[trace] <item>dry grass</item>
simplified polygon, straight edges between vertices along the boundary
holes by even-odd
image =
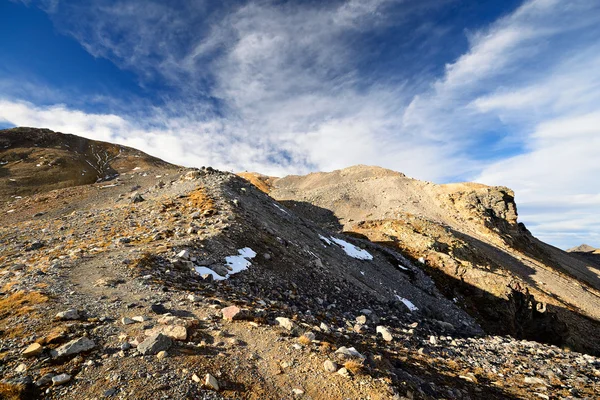
[[[0,383],[0,400],[19,400],[27,398],[21,387],[5,383]]]
[[[311,344],[312,342],[309,338],[303,335],[299,337],[298,340],[299,343],[306,346]]]
[[[271,190],[271,181],[270,183],[271,178],[269,177],[253,173],[244,172],[236,174],[248,181],[256,187],[261,191],[268,194]]]
[[[208,196],[203,188],[199,188],[192,192],[190,194],[188,198],[188,206],[194,208],[201,210],[203,212],[209,210],[215,211],[215,205],[213,200]]]
[[[320,347],[320,351],[325,352],[325,353],[328,352],[335,350],[336,346],[330,342],[322,341]]]
[[[344,363],[344,367],[349,371],[354,374],[359,374],[357,373],[361,372],[364,367],[364,365],[362,361],[354,360],[349,360]]]
[[[33,306],[47,302],[49,298],[46,296],[38,292],[31,292],[19,291],[0,301],[0,319],[3,319],[9,316],[16,315],[23,315],[31,312],[35,307]]]

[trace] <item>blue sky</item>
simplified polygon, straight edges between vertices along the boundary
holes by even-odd
[[[149,1],[0,0],[0,126],[38,126],[132,146],[175,163],[191,166],[211,165],[226,170],[251,170],[273,175],[337,169],[358,163],[384,166],[414,177],[439,183],[466,180],[511,187],[516,193],[521,219],[541,239],[564,248],[587,242],[600,248],[600,162],[596,162],[600,141],[600,3],[587,0],[470,1],[452,0],[212,1],[185,0]]]

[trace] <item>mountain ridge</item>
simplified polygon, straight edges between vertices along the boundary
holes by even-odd
[[[74,160],[51,167],[38,191],[33,184],[25,194],[0,194],[0,398],[81,399],[111,397],[144,399],[167,398],[222,399],[413,399],[540,398],[539,394],[557,396],[598,397],[600,362],[586,340],[562,340],[553,346],[550,335],[575,332],[561,319],[556,319],[552,305],[515,286],[508,297],[494,303],[474,285],[458,280],[434,264],[436,255],[449,263],[467,260],[479,245],[452,234],[449,226],[433,223],[422,216],[403,214],[405,224],[438,233],[436,242],[410,232],[408,241],[420,239],[423,248],[400,248],[391,231],[378,225],[388,223],[400,233],[401,219],[379,219],[390,211],[373,209],[378,219],[340,220],[334,211],[307,201],[275,200],[241,177],[209,167],[183,168],[133,152],[120,155],[111,176],[80,184],[59,168],[78,170],[90,154],[63,149]],[[464,218],[474,218],[472,229],[485,232],[506,245],[508,236],[521,231],[510,207],[491,200],[510,196],[475,186],[482,193],[452,197],[459,208],[475,199],[482,207],[466,208]],[[502,305],[506,324],[522,330],[520,339],[495,334],[467,301],[469,293],[448,291],[468,284],[475,303],[486,300],[490,306]],[[335,204],[358,205],[348,181]],[[29,168],[20,170],[20,180],[35,178],[39,168],[27,151]],[[6,173],[15,171],[9,163],[0,165],[0,180],[8,180]],[[262,177],[263,190],[272,182]],[[368,182],[368,171],[359,171]],[[381,176],[397,176],[380,170]]]

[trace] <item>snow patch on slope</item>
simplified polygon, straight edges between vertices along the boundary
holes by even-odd
[[[331,240],[340,246],[341,246],[348,256],[358,259],[363,260],[372,260],[373,256],[368,252],[350,243],[343,240],[332,237],[331,236]]]
[[[223,280],[228,278],[232,275],[240,272],[246,269],[251,266],[251,262],[249,260],[253,259],[257,255],[250,247],[246,247],[238,250],[238,255],[231,256],[227,256],[225,259],[227,268],[229,271],[227,275],[223,277],[215,272],[211,269],[207,267],[195,267],[196,272],[201,275],[207,274],[211,274],[215,280]]]
[[[410,301],[398,295],[395,295],[398,299],[399,300],[404,303],[404,304],[411,312],[414,311],[418,311],[418,307],[417,307]]]

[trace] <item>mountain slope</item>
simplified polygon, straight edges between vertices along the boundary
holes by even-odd
[[[0,398],[87,399],[91,398],[296,399],[341,399],[539,398],[538,394],[597,398],[600,369],[599,358],[508,337],[486,337],[474,319],[444,296],[422,269],[393,249],[361,238],[332,232],[299,215],[235,175],[208,168],[185,169],[158,162],[143,169],[125,168],[110,180],[0,200]]]
[[[438,185],[411,179],[399,173],[377,167],[355,166],[343,170],[266,180],[269,184],[269,194],[293,210],[325,227],[363,235],[371,240],[392,246],[414,259],[422,259],[425,269],[431,273],[441,291],[451,298],[457,298],[464,309],[477,318],[487,331],[549,342],[588,351],[599,351],[597,322],[600,318],[600,273],[577,258],[535,239],[517,219],[517,211],[513,192],[508,188],[469,183]]]
[[[135,169],[141,171],[151,167],[178,168],[163,161],[131,148],[104,142],[94,141],[73,135],[58,133],[49,130],[29,128],[15,128],[0,131],[0,183],[0,197],[22,196],[49,191],[55,189],[88,184],[111,179],[120,173]]]

